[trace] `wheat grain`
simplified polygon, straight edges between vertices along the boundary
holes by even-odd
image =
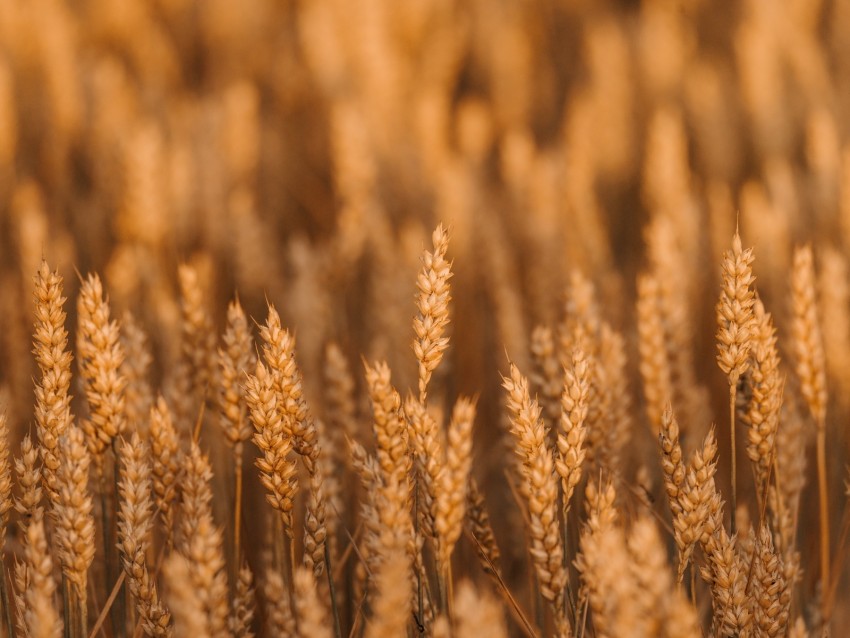
[[[448,345],[448,337],[442,336],[449,322],[448,307],[450,300],[449,280],[452,276],[451,265],[445,258],[448,245],[448,233],[441,224],[434,231],[432,236],[433,252],[424,251],[422,259],[423,267],[417,279],[417,305],[418,313],[413,322],[416,337],[413,346],[418,364],[419,402],[425,404],[428,384],[434,371],[439,364]]]

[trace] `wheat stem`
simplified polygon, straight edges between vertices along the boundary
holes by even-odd
[[[731,459],[731,470],[730,529],[730,533],[733,537],[736,532],[737,494],[737,472],[736,449],[736,429],[735,425],[737,388],[735,384],[730,384],[730,439],[731,449],[730,453]]]
[[[822,421],[818,423],[817,438],[817,463],[820,521],[820,543],[821,579],[822,587],[827,588],[830,582],[830,540],[827,475],[826,460],[826,430],[825,425]],[[827,596],[824,594],[822,606],[824,614],[824,622],[828,624]]]

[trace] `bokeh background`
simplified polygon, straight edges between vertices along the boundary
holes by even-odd
[[[388,360],[399,389],[414,387],[416,368],[411,346],[416,272],[433,228],[442,220],[450,229],[453,265],[452,346],[433,383],[448,407],[459,392],[479,396],[475,474],[485,486],[500,537],[511,534],[511,496],[504,482],[502,375],[510,360],[532,372],[532,330],[561,322],[574,272],[593,283],[600,315],[625,337],[630,385],[622,400],[631,425],[618,471],[626,482],[661,498],[654,434],[644,409],[635,318],[637,274],[651,272],[682,301],[668,326],[698,399],[680,419],[688,449],[716,421],[721,435],[718,480],[727,494],[726,380],[715,364],[714,336],[721,256],[738,225],[745,245],[755,247],[756,288],[780,327],[780,348],[787,348],[790,255],[795,244],[814,242],[830,377],[830,464],[835,544],[840,536],[850,400],[850,144],[850,0],[639,1],[541,0],[121,0],[0,0],[0,386],[17,441],[31,427],[35,368],[31,354],[32,278],[42,258],[64,273],[67,297],[75,299],[79,273],[101,272],[116,317],[129,311],[147,332],[153,353],[150,382],[168,397],[180,354],[179,264],[190,264],[200,276],[204,306],[220,334],[228,301],[237,294],[249,314],[261,322],[271,300],[296,334],[307,393],[321,407],[325,347],[338,342],[356,374],[365,432],[370,428],[359,357]],[[816,564],[817,534],[806,532],[815,498],[804,499],[800,538],[803,565]],[[816,573],[804,570],[799,607],[815,599]],[[521,547],[514,549],[514,580],[522,587],[526,565]],[[740,503],[755,507],[751,481],[744,481]],[[789,372],[786,394],[793,412],[796,381]],[[73,344],[75,311],[67,304]]]

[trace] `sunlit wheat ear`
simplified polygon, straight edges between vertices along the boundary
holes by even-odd
[[[252,629],[253,622],[256,615],[256,596],[252,573],[247,564],[243,564],[239,570],[229,623],[229,628],[234,638],[254,638],[255,634]]]
[[[775,455],[775,442],[778,429],[782,403],[783,387],[777,343],[776,333],[770,313],[766,312],[760,299],[755,299],[753,333],[751,353],[751,370],[750,381],[752,394],[745,417],[748,425],[748,438],[747,453],[754,466],[759,499],[761,501]]]
[[[212,322],[205,307],[204,295],[199,274],[196,268],[187,264],[181,264],[177,270],[181,296],[181,334],[180,338],[181,356],[177,369],[171,378],[173,382],[170,387],[169,403],[174,406],[178,430],[182,431],[193,424],[201,403],[212,393],[216,385],[215,347],[216,337]]]
[[[58,638],[62,635],[63,624],[55,605],[55,592],[56,588],[53,572],[53,565],[45,534],[44,523],[39,512],[27,528],[25,538],[24,562],[19,567],[26,571],[27,589],[22,595],[24,607],[19,619],[18,627],[22,634],[32,638]]]
[[[105,451],[126,427],[126,413],[124,392],[127,382],[120,370],[124,361],[124,351],[120,339],[118,323],[110,318],[109,304],[104,298],[100,278],[95,274],[91,274],[83,282],[77,302],[78,325],[77,340],[77,358],[89,411],[88,418],[81,421],[98,475],[102,474]]]
[[[233,449],[234,458],[240,459],[244,442],[251,438],[252,428],[248,418],[244,394],[244,375],[254,371],[256,357],[252,339],[246,316],[238,300],[230,302],[227,311],[227,325],[223,338],[223,345],[218,352],[218,361],[220,372],[221,385],[219,403],[222,415],[222,425],[227,442]]]
[[[830,542],[826,438],[826,418],[827,400],[826,367],[822,336],[819,323],[815,284],[814,259],[810,245],[795,249],[791,277],[792,323],[792,343],[794,351],[797,375],[800,383],[801,392],[817,426],[817,459],[820,524],[820,575],[822,583],[830,583]]]
[[[791,603],[791,588],[785,577],[784,568],[780,557],[775,553],[771,534],[767,526],[761,526],[756,543],[756,554],[752,576],[754,604],[754,625],[761,634],[772,638],[785,635],[788,622]]]
[[[14,460],[15,473],[20,490],[20,494],[15,500],[15,509],[19,515],[19,525],[22,535],[26,535],[26,530],[31,521],[42,508],[41,467],[38,461],[38,451],[33,445],[30,435],[28,433],[21,442],[21,455]]]
[[[643,391],[646,402],[647,417],[654,432],[658,432],[662,426],[662,417],[666,407],[673,399],[672,373],[667,353],[664,324],[661,314],[659,284],[653,275],[641,275],[637,282],[637,326],[639,337],[640,372],[643,383]]]
[[[585,456],[584,442],[586,437],[586,429],[587,403],[589,395],[589,372],[588,363],[583,351],[577,347],[573,351],[571,363],[565,374],[565,381],[561,397],[561,410],[557,438],[557,454],[555,460],[555,469],[561,479],[563,508],[565,515],[568,510],[571,497],[580,480]]]
[[[365,634],[367,638],[393,638],[405,632],[411,612],[411,583],[408,564],[404,556],[404,548],[396,548],[388,552],[378,568],[376,576],[376,594],[372,605],[373,613],[367,625]]]
[[[265,626],[270,635],[281,636],[285,638],[294,638],[298,635],[296,629],[296,621],[292,609],[290,596],[283,581],[282,577],[278,570],[268,569],[263,580],[262,592],[265,603],[266,617]]]
[[[325,607],[318,599],[316,587],[316,583],[311,570],[300,566],[294,573],[295,606],[299,629],[302,635],[318,638],[331,638],[332,634]]]
[[[135,432],[129,441],[121,441],[120,452],[122,465],[118,490],[121,497],[118,516],[118,545],[130,592],[136,602],[136,608],[146,635],[153,637],[166,637],[171,635],[170,615],[159,599],[155,579],[149,571],[146,558],[150,545],[150,533],[152,525],[151,471],[148,450]]]
[[[35,413],[40,452],[43,463],[43,478],[48,498],[54,504],[57,500],[58,488],[56,475],[60,465],[59,440],[73,420],[70,410],[71,355],[68,351],[67,333],[65,329],[65,317],[62,278],[57,272],[52,272],[43,260],[35,278],[35,310],[36,316],[33,349],[40,373],[35,390],[36,398]]]
[[[131,430],[138,430],[143,433],[147,432],[149,411],[154,399],[151,383],[151,367],[153,360],[150,348],[150,340],[142,326],[132,314],[125,312],[121,319],[121,341],[125,354],[125,358],[120,371],[127,381],[125,392],[125,404],[127,421]]]
[[[558,420],[561,411],[560,399],[563,388],[563,372],[559,362],[552,330],[547,326],[537,326],[532,332],[530,344],[530,348],[534,364],[533,372],[528,376],[534,390],[537,394],[545,417],[549,424],[553,424]]]
[[[181,475],[180,460],[180,451],[178,435],[173,423],[171,413],[164,399],[160,396],[150,410],[150,428],[154,503],[159,512],[165,534],[167,547],[172,547],[174,543],[174,529],[178,479]]]
[[[245,382],[246,399],[250,410],[250,416],[255,428],[254,441],[262,454],[255,462],[260,472],[261,482],[267,491],[266,499],[281,516],[285,533],[292,538],[294,533],[292,519],[293,501],[297,488],[297,473],[294,459],[289,458],[293,446],[291,437],[286,434],[278,406],[278,395],[275,390],[274,380],[270,371],[259,361],[256,365],[255,374],[248,376]]]
[[[508,634],[502,611],[497,601],[490,595],[483,591],[479,592],[469,581],[465,580],[458,585],[454,603],[455,615],[455,631],[454,635],[458,638],[472,638],[476,636],[485,635],[495,638],[507,638]]]
[[[191,636],[195,638],[214,638],[202,601],[202,594],[196,589],[191,577],[191,568],[190,563],[182,554],[174,552],[165,561],[162,568],[166,590],[166,597],[169,607],[173,610],[175,634],[179,636]]]
[[[539,405],[529,397],[528,382],[512,363],[509,377],[503,378],[503,386],[507,393],[507,406],[511,421],[511,428],[522,464],[522,495],[528,500],[530,546],[529,550],[535,567],[543,598],[550,603],[560,629],[566,624],[561,599],[567,576],[563,567],[563,550],[558,503],[558,489],[552,454],[547,445],[544,426]]]
[[[196,591],[212,636],[224,635],[227,630],[228,608],[228,589],[223,550],[222,532],[214,522],[211,504],[212,496],[210,485],[212,474],[208,459],[200,450],[194,441],[186,458],[185,481],[183,492],[180,550],[190,563],[189,577],[191,585]]]
[[[423,267],[417,279],[417,306],[418,312],[413,323],[415,335],[413,346],[418,364],[419,402],[424,404],[427,393],[427,387],[433,372],[439,364],[448,345],[449,339],[444,333],[449,321],[448,306],[451,299],[450,295],[449,280],[452,276],[450,263],[445,259],[448,246],[448,234],[441,223],[432,234],[433,252],[425,251],[423,255]]]
[[[755,279],[752,273],[753,253],[751,248],[743,250],[740,236],[736,230],[732,243],[732,248],[725,253],[722,265],[722,283],[721,294],[716,309],[718,328],[717,335],[718,365],[727,376],[729,387],[730,403],[731,479],[732,486],[731,501],[731,531],[735,532],[735,513],[737,509],[737,473],[735,424],[737,387],[741,376],[749,366],[749,354],[752,343],[754,294],[753,285]]]
[[[276,408],[280,415],[283,431],[291,438],[295,450],[302,458],[310,474],[317,472],[316,464],[320,453],[317,431],[313,417],[308,408],[302,385],[302,375],[295,358],[295,337],[282,326],[279,314],[273,305],[269,304],[266,323],[260,326],[260,335],[263,341],[263,357],[272,381],[276,397]]]
[[[440,539],[438,561],[445,570],[449,564],[454,547],[461,534],[466,508],[469,475],[472,467],[472,432],[476,413],[475,402],[461,396],[455,404],[449,425],[446,449],[446,461],[441,486],[438,492],[435,522],[435,528]]]
[[[85,437],[80,429],[72,425],[67,430],[60,443],[63,452],[56,477],[58,489],[56,505],[51,510],[56,543],[63,574],[73,586],[72,594],[78,608],[80,627],[77,631],[86,631],[86,623],[88,571],[95,554],[95,530],[92,499],[88,488],[90,456],[85,444]]]

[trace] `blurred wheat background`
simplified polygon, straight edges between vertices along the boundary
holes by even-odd
[[[842,636],[850,625],[847,480],[850,373],[850,0],[639,1],[535,0],[0,0],[0,411],[1,633],[10,636],[356,636]]]

